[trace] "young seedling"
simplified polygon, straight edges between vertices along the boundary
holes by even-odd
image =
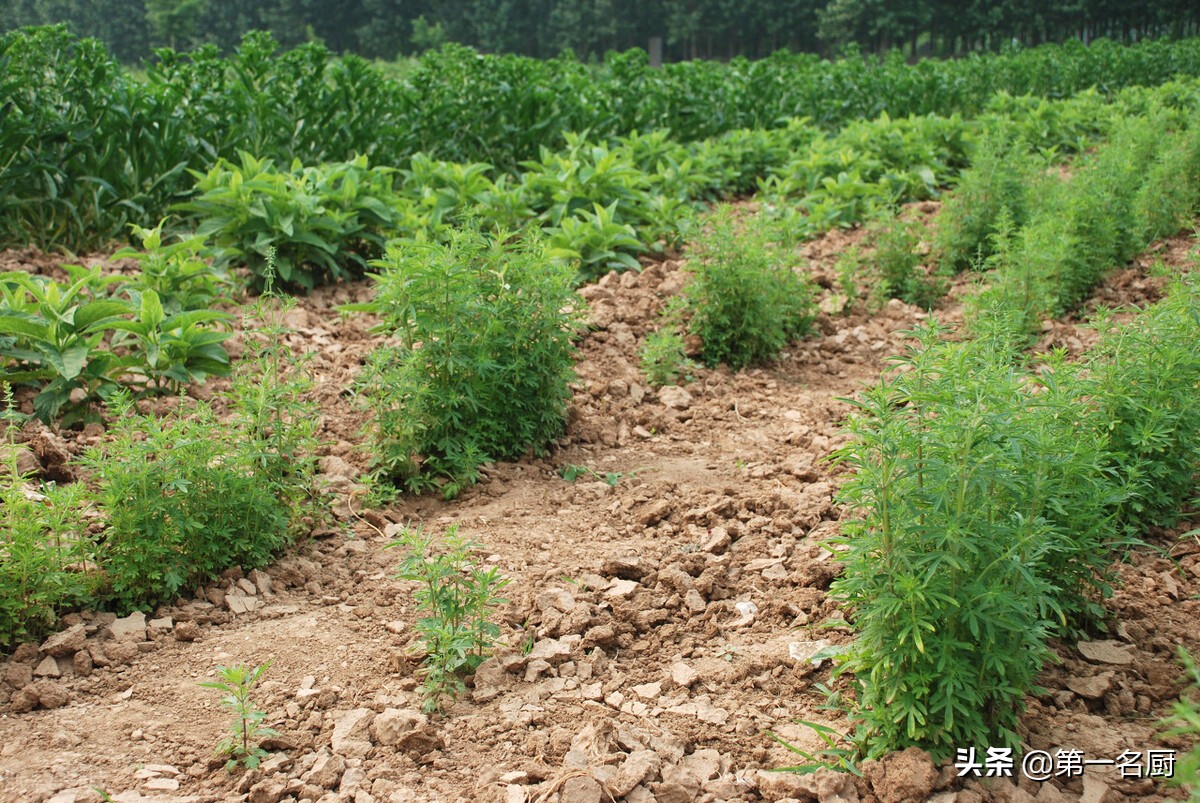
[[[461,676],[482,663],[499,635],[499,627],[489,619],[496,607],[507,602],[496,593],[510,582],[496,568],[482,569],[473,556],[477,544],[459,535],[455,524],[442,535],[426,535],[421,528],[404,530],[392,545],[408,549],[397,576],[423,585],[415,593],[418,608],[428,614],[417,622],[426,655],[421,688],[424,710],[428,713],[440,710],[447,699],[454,699],[466,688]]]
[[[264,711],[258,711],[250,699],[250,694],[260,678],[270,666],[269,662],[251,669],[242,664],[216,668],[221,681],[206,682],[198,684],[203,687],[215,689],[224,693],[220,703],[235,714],[231,729],[231,734],[221,741],[215,750],[216,755],[226,755],[230,757],[225,767],[230,772],[240,764],[248,769],[255,769],[268,753],[258,745],[262,739],[276,735],[276,731],[261,724],[266,715]]]
[[[568,464],[561,470],[561,475],[566,482],[574,482],[581,477],[588,477],[606,482],[611,487],[616,487],[622,478],[626,477],[633,478],[638,474],[637,470],[628,472],[599,472],[587,466]]]

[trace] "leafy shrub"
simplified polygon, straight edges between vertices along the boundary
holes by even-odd
[[[46,485],[31,493],[17,467],[17,450],[10,441],[0,441],[0,564],[0,648],[6,649],[25,641],[38,641],[49,633],[61,613],[87,600],[95,589],[97,578],[94,570],[88,571],[94,547],[84,516],[86,489],[79,485]]]
[[[876,227],[872,236],[875,251],[870,261],[873,283],[872,294],[878,302],[893,298],[928,309],[945,293],[945,281],[939,276],[922,270],[922,256],[920,252],[922,228],[918,223],[893,218]]]
[[[1014,367],[1014,354],[1001,335],[961,343],[939,342],[940,330],[934,325],[917,332],[921,347],[906,361],[908,369],[861,396],[848,426],[855,439],[840,454],[856,471],[840,498],[865,516],[844,526],[846,574],[834,584],[834,592],[850,604],[860,635],[844,668],[854,674],[858,690],[856,714],[865,722],[869,757],[917,744],[941,758],[960,746],[1015,745],[1023,702],[1049,652],[1045,643],[1050,634],[1099,612],[1095,599],[1107,593],[1105,570],[1110,552],[1111,502],[1120,495],[1106,470],[1103,434],[1077,424],[1078,399],[1051,380],[1032,394],[1029,377]]]
[[[1044,167],[1039,158],[1029,153],[1022,143],[1012,142],[1005,131],[1004,135],[988,137],[980,144],[970,167],[961,174],[955,188],[937,219],[936,250],[943,270],[956,272],[972,267],[981,267],[992,253],[996,234],[996,223],[1005,214],[1014,227],[1020,228],[1028,219],[1031,200],[1038,192],[1038,177]]]
[[[163,238],[164,220],[152,229],[133,224],[130,229],[142,248],[122,248],[111,256],[112,261],[127,259],[138,262],[138,273],[123,278],[120,289],[142,292],[149,290],[156,293],[167,315],[188,311],[209,309],[223,295],[232,283],[228,275],[217,271],[201,255],[204,250],[203,237],[192,236],[167,244]]]
[[[421,636],[426,656],[421,688],[424,710],[428,713],[440,710],[448,698],[454,699],[466,689],[461,675],[478,667],[490,652],[500,633],[499,627],[490,620],[497,607],[508,601],[496,595],[510,580],[501,576],[496,568],[483,569],[474,557],[478,544],[459,535],[457,525],[452,525],[442,536],[428,535],[420,529],[406,528],[392,545],[408,549],[399,569],[397,578],[421,583],[415,594],[418,608],[427,615],[418,620],[416,628]]]
[[[254,448],[237,429],[219,421],[207,405],[196,403],[184,416],[162,419],[138,415],[129,400],[118,398],[111,403],[115,418],[110,431],[114,437],[106,446],[91,448],[83,460],[99,487],[99,500],[108,517],[100,552],[109,594],[119,607],[129,609],[175,597],[182,590],[213,577],[229,566],[261,567],[287,542],[289,518],[270,485],[255,471]]]
[[[692,361],[687,357],[684,338],[675,327],[666,325],[646,335],[644,342],[640,350],[641,368],[649,383],[655,387],[677,384],[693,380],[691,371],[694,367]]]
[[[268,289],[248,308],[244,323],[246,349],[233,378],[231,393],[232,404],[255,475],[273,492],[279,506],[288,516],[289,532],[296,537],[310,530],[324,511],[324,503],[315,495],[314,480],[316,470],[320,409],[309,394],[313,385],[309,367],[314,352],[296,352],[289,340],[294,333],[286,323],[287,313],[295,307],[295,299],[277,295],[270,284],[268,271]]]
[[[633,255],[645,250],[634,229],[627,224],[620,224],[613,221],[615,205],[604,207],[597,204],[594,211],[580,210],[574,215],[563,219],[559,225],[548,230],[548,255],[577,269],[577,284],[595,281],[610,271],[640,270],[641,265]]]
[[[368,168],[366,158],[305,168],[295,161],[287,171],[278,170],[271,159],[259,159],[243,151],[238,166],[221,160],[206,174],[197,173],[196,197],[176,208],[195,214],[201,220],[196,234],[214,244],[217,266],[245,263],[262,284],[269,256],[273,254],[277,279],[286,286],[308,288],[351,276],[366,268],[368,260],[381,256],[386,238],[404,233],[405,214],[393,188],[393,170],[385,168]]]
[[[808,333],[816,314],[813,289],[807,280],[793,271],[786,260],[787,255],[768,241],[768,227],[760,220],[754,220],[740,233],[730,209],[723,206],[711,219],[711,230],[705,231],[696,242],[688,268],[694,276],[685,293],[690,314],[689,330],[700,337],[703,343],[701,357],[710,366],[723,362],[735,369],[772,360],[790,340]]]
[[[1133,213],[1137,222],[1136,242],[1147,244],[1157,239],[1172,235],[1188,226],[1193,219],[1200,199],[1200,128],[1194,127],[1178,135],[1175,141],[1158,153],[1133,203]]]
[[[102,276],[99,268],[65,267],[70,277],[66,284],[21,272],[0,274],[0,362],[6,382],[38,384],[41,389],[33,404],[38,416],[48,422],[56,418],[77,391],[82,391],[84,401],[110,398],[122,385],[150,392],[178,391],[182,385],[229,373],[228,358],[222,343],[229,335],[214,328],[229,319],[227,314],[207,308],[213,288],[207,279],[193,269],[193,260],[175,251],[171,257],[159,256],[160,246],[143,255],[144,262],[158,262],[153,273],[129,281],[121,276]],[[154,284],[168,288],[175,311],[165,310]]]
[[[376,262],[378,287],[374,301],[350,308],[374,312],[384,319],[380,329],[399,342],[374,351],[361,384],[372,414],[371,439],[377,471],[414,491],[439,486],[448,498],[476,479],[478,466],[487,461],[515,459],[529,449],[540,450],[563,431],[568,385],[573,376],[571,339],[578,324],[578,300],[571,291],[572,269],[547,260],[544,245],[532,230],[514,239],[501,232],[490,239],[476,231],[452,232],[446,244],[399,242],[390,247],[385,258]]]
[[[1112,327],[1104,316],[1096,323],[1106,333],[1089,356],[1076,393],[1094,406],[1095,427],[1109,436],[1110,470],[1126,484],[1132,494],[1119,508],[1119,519],[1128,527],[1142,529],[1147,523],[1169,526],[1177,521],[1185,505],[1193,498],[1196,474],[1200,469],[1200,350],[1200,284],[1194,280],[1176,286],[1167,298],[1142,312],[1128,324]]]
[[[1081,163],[1073,179],[1046,184],[1025,226],[1014,230],[1010,216],[1003,212],[998,220],[1008,221],[997,229],[990,266],[995,268],[994,283],[981,294],[977,310],[1006,306],[1021,311],[1014,322],[1026,332],[1035,332],[1044,318],[1064,314],[1085,300],[1105,272],[1127,261],[1149,243],[1145,240],[1161,227],[1160,213],[1175,219],[1188,205],[1188,193],[1200,189],[1190,178],[1150,185],[1149,176],[1163,177],[1153,168],[1146,170],[1162,154],[1166,164],[1189,160],[1193,134],[1185,131],[1164,131],[1164,116],[1158,114],[1145,118],[1129,118],[1114,126],[1113,140]]]

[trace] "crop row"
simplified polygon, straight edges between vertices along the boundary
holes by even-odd
[[[967,340],[949,340],[935,324],[913,333],[919,343],[904,361],[906,367],[860,397],[848,427],[854,438],[841,455],[856,471],[841,496],[860,516],[843,527],[846,571],[833,590],[850,604],[859,636],[842,668],[854,676],[857,746],[869,757],[916,744],[941,757],[962,746],[1017,746],[1019,715],[1044,663],[1052,659],[1048,641],[1096,626],[1112,585],[1111,561],[1153,525],[1172,526],[1192,498],[1200,460],[1200,286],[1194,278],[1177,284],[1167,298],[1121,326],[1098,314],[1101,342],[1084,360],[1072,363],[1059,353],[1034,362],[1021,351],[1044,318],[1074,309],[1106,271],[1123,264],[1152,240],[1188,226],[1200,204],[1200,136],[1194,117],[1148,112],[1119,121],[1106,144],[1072,163],[1067,179],[1003,136],[987,144],[943,215],[942,253],[948,264],[993,268],[991,285],[973,301]]]
[[[456,46],[428,55],[411,75],[391,80],[359,58],[335,59],[316,44],[280,54],[267,35],[250,35],[235,55],[223,60],[211,48],[184,55],[163,50],[143,80],[129,76],[95,41],[74,39],[60,27],[11,32],[0,38],[0,144],[7,155],[0,168],[0,245],[34,242],[46,248],[84,249],[121,236],[127,223],[150,224],[193,189],[189,170],[208,171],[219,159],[236,160],[242,151],[278,164],[344,162],[365,155],[372,163],[399,167],[418,153],[466,164],[484,162],[506,172],[550,149],[570,148],[569,132],[586,132],[588,141],[603,143],[638,132],[668,131],[675,142],[694,142],[738,131],[782,128],[799,116],[826,132],[859,118],[955,113],[972,116],[985,110],[999,91],[1059,98],[1093,85],[1106,95],[1129,85],[1158,85],[1176,75],[1200,75],[1200,43],[1191,40],[1175,43],[1069,45],[912,66],[856,58],[830,63],[812,57],[781,54],[759,62],[736,60],[728,65],[697,62],[650,69],[640,54],[613,55],[598,69],[565,59],[543,62],[512,56],[483,56]]]

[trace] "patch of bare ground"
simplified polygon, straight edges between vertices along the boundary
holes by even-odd
[[[840,399],[875,381],[924,312],[894,301],[875,312],[820,317],[816,336],[795,344],[771,367],[740,372],[700,369],[688,386],[654,390],[640,377],[638,351],[665,299],[684,287],[683,261],[668,260],[585,287],[590,326],[582,340],[568,432],[548,455],[486,467],[483,481],[454,501],[405,497],[386,510],[365,512],[338,496],[339,527],[315,537],[263,572],[225,578],[141,619],[90,613],[67,616],[64,633],[41,645],[25,645],[0,666],[0,801],[101,801],[100,788],[118,800],[380,801],[626,801],[811,800],[829,801],[1150,800],[1179,795],[1152,781],[1119,778],[1112,769],[1049,782],[963,781],[916,750],[865,765],[865,779],[825,772],[810,776],[762,773],[798,758],[768,738],[768,730],[807,750],[822,746],[798,718],[847,729],[845,718],[823,709],[816,683],[830,683],[830,663],[809,660],[822,646],[850,641],[844,613],[826,593],[839,568],[827,544],[844,512],[833,501],[840,471],[825,459],[845,441],[838,428],[849,407]],[[1124,582],[1109,605],[1116,615],[1112,637],[1097,647],[1060,646],[1061,664],[1047,670],[1022,726],[1031,748],[1083,750],[1090,760],[1156,747],[1154,724],[1178,695],[1175,644],[1196,649],[1200,553],[1180,546],[1171,559],[1141,550],[1117,568]],[[454,522],[483,545],[485,560],[512,578],[501,620],[507,644],[475,674],[469,693],[438,718],[419,713],[412,585],[392,579],[401,556],[385,546],[406,521],[438,529]],[[367,462],[350,387],[373,341],[364,317],[340,317],[333,307],[368,294],[365,283],[327,288],[302,299],[292,318],[294,348],[313,351],[327,450],[321,464],[330,489],[352,490]],[[210,754],[229,721],[213,693],[197,686],[222,664],[273,662],[255,700],[281,735],[267,744],[273,755],[259,770],[229,774]],[[46,476],[67,471],[65,458],[105,436],[98,425],[61,433],[32,424],[24,437],[44,441],[32,454]],[[807,246],[797,264],[828,288],[833,260],[859,233],[838,231]],[[618,480],[563,480],[565,465],[586,466]],[[964,280],[937,316],[958,321]],[[1124,293],[1120,272],[1097,295]],[[26,255],[7,253],[0,263],[19,266]],[[1158,544],[1171,549],[1175,533],[1163,533]]]

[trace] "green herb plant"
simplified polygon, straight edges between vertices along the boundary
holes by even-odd
[[[263,725],[266,713],[256,708],[251,699],[251,692],[269,667],[268,663],[250,668],[243,664],[237,664],[227,667],[217,666],[218,681],[198,683],[202,687],[214,689],[224,694],[220,701],[234,716],[230,735],[221,741],[216,748],[216,755],[229,755],[225,768],[230,772],[240,765],[249,770],[255,769],[268,754],[259,744],[263,739],[277,735],[276,731]]]
[[[508,601],[496,595],[510,581],[495,568],[483,569],[473,557],[478,545],[459,534],[456,524],[440,535],[427,534],[420,528],[406,528],[392,545],[408,550],[396,576],[420,584],[415,594],[418,609],[427,614],[416,623],[426,655],[421,686],[424,711],[438,711],[465,690],[463,675],[473,670],[486,658],[501,632],[490,619],[496,608]]]
[[[1200,669],[1186,649],[1181,646],[1178,651],[1178,657],[1185,671],[1188,686],[1183,695],[1172,706],[1172,715],[1160,722],[1159,726],[1164,729],[1163,737],[1180,737],[1191,744],[1190,748],[1178,758],[1170,784],[1188,788],[1190,801],[1200,801],[1200,702],[1197,698],[1200,691]]]
[[[6,649],[26,641],[38,641],[51,631],[59,614],[89,599],[97,584],[96,572],[90,568],[94,546],[83,514],[89,501],[86,489],[77,483],[64,486],[42,485],[33,490],[18,469],[18,454],[14,434],[19,422],[9,386],[3,383],[3,408],[0,412],[0,425],[6,430],[0,441],[0,529],[5,535],[0,541],[0,649]]]
[[[729,207],[718,207],[709,227],[696,243],[687,269],[695,275],[684,291],[689,318],[688,329],[702,340],[701,360],[711,367],[723,362],[736,369],[769,361],[791,340],[809,333],[816,314],[812,284],[792,269],[786,255],[768,240],[769,227],[760,220],[751,220],[741,232]]]
[[[311,373],[312,352],[299,351],[291,345],[296,333],[288,324],[288,316],[296,307],[296,299],[277,293],[274,284],[274,255],[269,252],[263,278],[265,291],[244,310],[245,352],[235,373],[232,388],[233,405],[244,433],[244,448],[257,476],[267,483],[289,517],[289,530],[299,536],[306,526],[311,530],[316,518],[324,514],[325,506],[314,485],[318,447],[319,407],[310,395],[313,385]]]
[[[892,297],[928,310],[945,292],[946,286],[943,279],[922,269],[922,256],[920,250],[922,231],[919,223],[893,218],[880,224],[873,232],[874,255],[868,261],[872,282],[871,295],[875,306],[880,306]]]
[[[369,430],[377,474],[415,492],[437,488],[449,499],[477,480],[479,466],[488,461],[515,459],[531,449],[538,453],[563,431],[573,371],[573,337],[579,325],[580,299],[571,291],[572,269],[547,261],[542,239],[533,230],[514,237],[500,231],[490,238],[475,230],[455,231],[446,243],[396,243],[376,265],[378,286],[374,301],[346,308],[374,312],[384,320],[378,329],[392,340],[372,353],[362,381],[362,396],[374,416]]]

